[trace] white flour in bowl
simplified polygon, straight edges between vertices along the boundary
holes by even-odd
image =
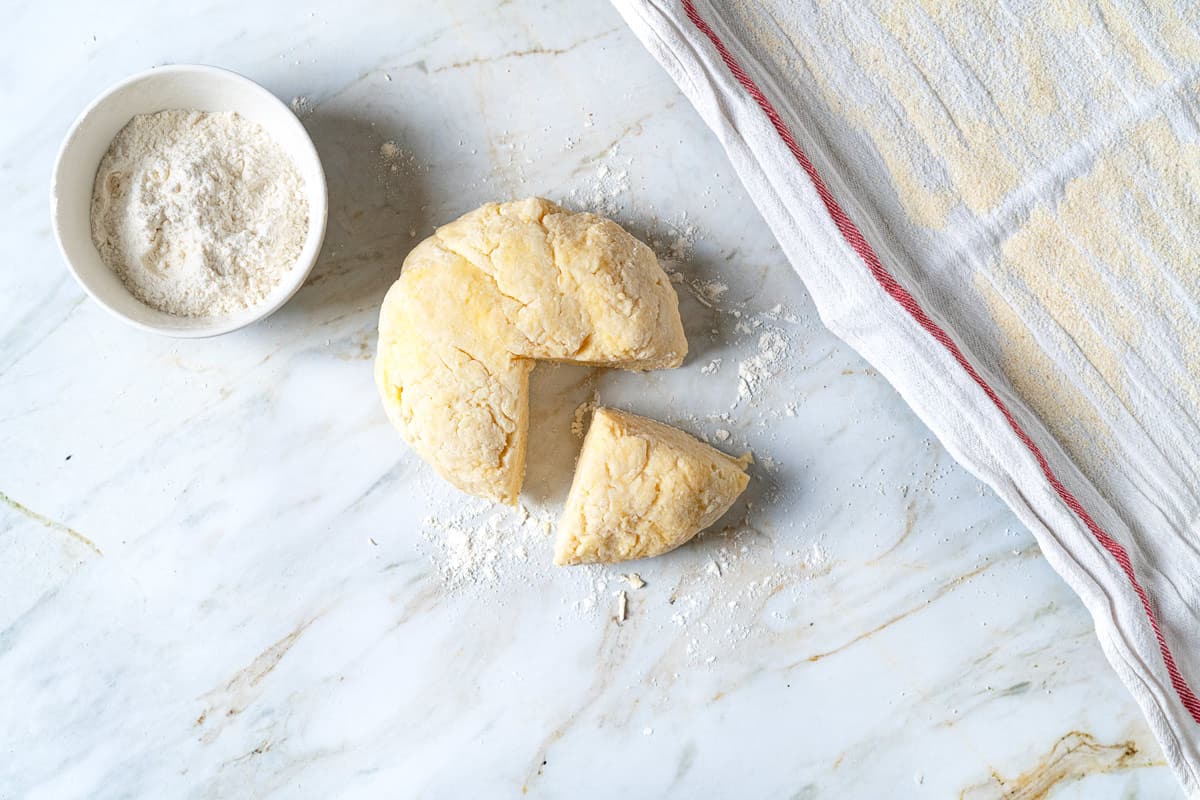
[[[232,313],[261,303],[295,264],[307,236],[309,211],[301,177],[291,160],[261,126],[232,113],[170,110],[135,117],[116,135],[97,171],[91,209],[92,238],[102,258],[139,300],[156,309],[179,316],[204,317]]]

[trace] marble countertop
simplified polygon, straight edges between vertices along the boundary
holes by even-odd
[[[608,5],[540,2],[117,3],[16,4],[3,30],[2,237],[8,248],[0,299],[0,797],[694,797],[1167,798],[1180,794],[1138,712],[1105,662],[1085,612],[1001,502],[953,462],[879,375],[826,331],[709,131]],[[329,175],[331,210],[324,254],[306,288],[269,321],[213,341],[171,341],[124,328],[86,298],[62,265],[48,226],[47,183],[56,148],[71,119],[104,87],[143,67],[172,62],[214,63],[250,75],[293,104],[314,138]],[[536,194],[610,214],[654,245],[678,276],[691,354],[683,370],[642,375],[539,365],[525,511],[499,512],[448,490],[396,437],[377,403],[371,370],[377,307],[408,249],[435,226],[487,200]],[[758,458],[750,491],[717,528],[669,556],[623,569],[553,569],[546,527],[570,482],[577,408],[593,399],[655,416]],[[615,622],[616,594],[628,592],[628,620]],[[622,576],[633,569],[647,582],[635,591]]]

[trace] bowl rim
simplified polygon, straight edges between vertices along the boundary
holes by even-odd
[[[276,312],[302,288],[315,266],[322,249],[328,222],[328,184],[319,154],[307,130],[293,111],[286,103],[259,83],[233,70],[206,64],[165,64],[140,71],[122,79],[106,88],[82,110],[71,124],[58,149],[51,174],[50,195],[51,226],[59,252],[71,275],[88,296],[112,316],[139,330],[179,339],[193,339],[214,337],[238,330],[261,321]],[[98,108],[115,94],[129,85],[151,78],[172,73],[187,73],[231,78],[242,83],[254,94],[286,113],[286,124],[298,131],[303,157],[309,159],[315,168],[314,185],[305,193],[320,200],[318,209],[309,208],[309,226],[304,247],[297,256],[294,269],[285,280],[292,282],[291,288],[273,301],[251,308],[255,313],[244,318],[214,317],[214,324],[185,328],[169,328],[133,319],[108,303],[92,290],[68,254],[64,244],[59,216],[58,187],[64,157],[77,138],[80,127]]]

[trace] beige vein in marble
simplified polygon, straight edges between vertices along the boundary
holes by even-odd
[[[46,527],[64,534],[72,539],[85,546],[96,554],[102,556],[102,551],[87,537],[70,527],[31,509],[13,499],[3,492],[0,492],[0,502],[29,518],[38,522]]]

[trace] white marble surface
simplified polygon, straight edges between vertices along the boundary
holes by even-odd
[[[0,797],[755,797],[1172,798],[1179,793],[1136,709],[1106,665],[1084,612],[1003,506],[948,458],[883,380],[826,332],[706,128],[608,6],[588,3],[487,2],[287,4],[9,4],[0,40],[2,240],[8,251],[0,292]],[[608,211],[667,254],[684,255],[680,293],[693,353],[681,371],[646,376],[539,366],[527,497],[533,516],[474,581],[447,581],[446,520],[479,507],[441,485],[391,432],[375,399],[370,366],[377,306],[416,235],[486,200],[536,194]],[[214,341],[173,342],[125,329],[85,298],[62,266],[47,225],[46,190],[54,152],[71,119],[102,88],[136,69],[168,62],[209,62],[244,72],[300,106],[329,172],[332,211],[324,256],[308,286],[271,321]],[[753,450],[760,460],[748,496],[716,530],[670,556],[635,566],[648,585],[630,593],[628,621],[611,620],[622,570],[554,571],[538,522],[564,494],[574,453],[573,409],[592,394],[614,403]],[[739,365],[754,357],[769,330],[787,339],[787,367],[737,405]],[[710,308],[695,287],[714,279],[730,287]],[[379,153],[389,139],[407,154],[392,172]]]

